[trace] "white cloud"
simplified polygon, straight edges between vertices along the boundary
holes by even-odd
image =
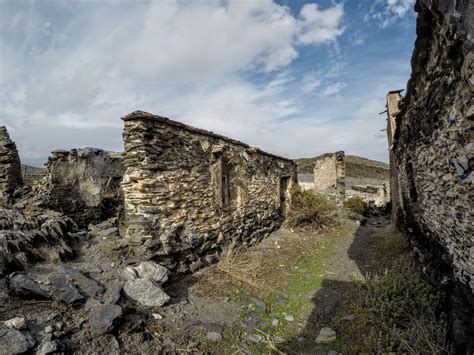
[[[321,91],[319,95],[322,97],[326,97],[336,95],[346,86],[346,84],[342,82],[336,82],[328,85]]]
[[[369,22],[367,21],[373,20],[377,22],[380,28],[386,28],[396,23],[400,19],[407,15],[414,6],[415,0],[375,0],[372,4],[368,12],[364,17],[364,21]]]
[[[282,155],[298,156],[354,147],[371,155],[379,146],[366,149],[352,135],[362,133],[363,129],[348,121],[336,120],[347,112],[354,114],[348,102],[357,107],[360,101],[340,100],[337,95],[346,85],[340,78],[342,64],[336,61],[323,71],[306,68],[306,75],[291,67],[303,47],[328,44],[337,52],[337,39],[343,35],[344,6],[335,4],[325,8],[307,3],[298,15],[272,0],[222,0],[182,1],[165,0],[148,2],[30,2],[0,1],[0,51],[1,55],[0,98],[0,119],[8,125],[24,157],[37,158],[47,156],[52,149],[94,146],[117,150],[122,149],[121,131],[123,123],[119,118],[132,111],[140,109],[160,114],[233,137]],[[304,101],[302,91],[318,102],[311,105]],[[19,11],[2,8],[7,4],[22,7]]]
[[[313,72],[308,72],[303,76],[302,83],[302,91],[305,93],[309,93],[313,91],[316,88],[320,86],[322,82],[321,78],[317,76],[317,73]]]
[[[342,5],[338,4],[324,10],[320,10],[317,4],[313,3],[309,4],[305,4],[301,9],[300,16],[301,21],[299,22],[300,30],[298,40],[302,43],[306,44],[317,43],[322,43],[335,40],[344,32],[344,28],[341,25],[341,21],[344,14],[344,10]]]

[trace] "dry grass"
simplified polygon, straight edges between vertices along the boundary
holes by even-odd
[[[216,268],[234,279],[246,284],[254,288],[258,289],[262,287],[262,277],[259,271],[262,263],[262,257],[259,257],[253,253],[244,252],[242,249],[237,247],[235,243],[232,243],[224,249],[221,255],[220,260],[216,267]]]
[[[443,295],[436,289],[423,279],[410,251],[406,237],[400,233],[392,231],[386,235],[382,242],[378,243],[369,253],[372,262],[372,273],[356,280],[355,285],[347,294],[341,311],[341,319],[338,323],[339,332],[342,336],[343,351],[349,353],[382,353],[397,352],[413,354],[433,354],[450,353],[450,348],[446,336],[446,321],[437,317],[437,312],[443,301]],[[342,317],[350,313],[355,317],[353,321],[344,321]]]

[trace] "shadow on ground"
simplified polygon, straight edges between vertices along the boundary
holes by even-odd
[[[339,279],[332,277],[328,277],[324,279],[321,286],[311,299],[311,301],[314,306],[312,311],[307,320],[305,328],[285,345],[285,350],[290,353],[307,354],[327,354],[333,344],[321,344],[315,343],[320,330],[325,327],[334,327],[334,322],[343,300],[344,295],[355,283],[351,281],[346,281],[351,279],[352,275],[344,275]],[[389,223],[386,217],[378,216],[373,217],[369,217],[366,224],[359,227],[356,232],[353,240],[347,252],[347,256],[354,261],[361,275],[366,275],[370,270],[370,263],[367,251],[381,237],[380,228],[385,226]],[[347,274],[353,271],[347,270]]]

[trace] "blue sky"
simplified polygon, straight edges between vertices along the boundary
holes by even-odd
[[[387,160],[385,117],[377,114],[384,110],[386,91],[405,88],[410,74],[410,62],[415,36],[414,0],[326,0],[314,1],[292,0],[152,0],[125,0],[51,1],[1,0],[0,5],[0,125],[6,125],[17,144],[24,162],[37,165],[43,163],[52,150],[91,146],[118,151],[122,150],[122,116],[138,109],[165,116],[238,139],[274,153],[294,158],[307,157],[338,150],[379,160]]]

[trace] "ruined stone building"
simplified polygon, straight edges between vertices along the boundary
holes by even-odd
[[[389,145],[390,149],[393,219],[409,233],[415,250],[434,282],[444,288],[449,296],[449,313],[452,326],[451,332],[460,350],[471,354],[474,350],[474,253],[473,165],[474,151],[474,1],[440,2],[420,0],[416,3],[418,35],[412,59],[412,74],[408,83],[406,96],[402,98],[399,92],[392,92],[387,95]]]
[[[347,199],[355,196],[360,197],[369,204],[377,206],[383,206],[389,201],[388,190],[388,186],[379,183],[378,185],[364,184],[357,184],[346,176],[345,152],[342,151],[334,153],[327,153],[315,158],[313,174],[298,174],[298,183],[303,190],[310,190],[328,197],[335,200],[340,205]]]
[[[328,153],[317,157],[314,166],[314,188],[319,192],[335,198],[337,203],[342,203],[345,198],[345,173],[344,152],[340,151],[335,153]]]
[[[71,217],[81,226],[86,226],[90,223],[96,223],[116,215],[123,203],[120,185],[123,174],[123,167],[121,154],[94,148],[87,148],[83,149],[74,149],[70,151],[62,150],[53,151],[48,160],[45,176],[38,188],[44,206],[63,213]]]
[[[0,125],[0,205],[14,190],[23,185],[20,160],[15,143],[11,140],[6,128],[6,127]]]
[[[124,116],[124,162],[125,172],[122,184],[124,199],[124,237],[147,257],[153,257],[162,264],[179,272],[192,271],[217,260],[223,247],[230,244],[247,245],[258,241],[280,226],[284,214],[290,203],[289,189],[296,180],[296,164],[291,160],[275,156],[240,142],[155,115],[139,111]]]

